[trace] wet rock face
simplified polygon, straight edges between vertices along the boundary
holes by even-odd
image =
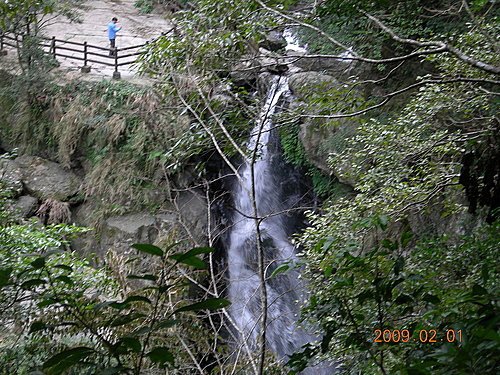
[[[206,243],[207,221],[207,205],[203,196],[196,192],[183,192],[178,197],[175,204],[164,204],[159,211],[154,213],[143,211],[108,217],[104,221],[99,230],[99,236],[96,236],[96,231],[88,232],[72,242],[72,247],[83,253],[95,253],[98,257],[103,258],[109,249],[119,253],[127,253],[130,249],[131,245],[135,243],[157,243],[161,244],[163,239],[171,237],[172,233],[176,233],[176,237],[186,239],[190,245],[202,245]],[[94,201],[90,200],[77,207],[74,212],[75,223],[82,226],[93,227],[95,223],[94,214],[98,208]]]
[[[358,75],[362,70],[359,66],[356,61],[323,57],[304,57],[304,52],[288,51],[287,56],[294,65],[306,71],[315,71],[320,72],[325,71],[339,78],[352,74],[353,70],[356,70]]]
[[[345,146],[349,143],[349,139],[355,134],[358,123],[355,119],[348,118],[340,119],[335,119],[307,117],[302,120],[300,128],[299,138],[303,145],[306,154],[310,162],[327,174],[332,174],[336,176],[340,182],[353,186],[355,182],[347,179],[343,178],[343,173],[350,167],[346,165],[336,165],[332,166],[328,163],[328,159],[331,154],[341,152]],[[301,72],[291,75],[289,81],[289,85],[292,92],[298,99],[298,106],[301,102],[306,103],[317,92],[326,90],[335,89],[340,83],[332,76],[311,71],[309,72]],[[308,112],[314,114],[315,110],[314,105],[308,104]],[[318,107],[317,113],[322,109]]]

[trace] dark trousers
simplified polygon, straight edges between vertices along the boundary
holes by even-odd
[[[110,39],[110,56],[114,56],[115,52],[115,39]]]

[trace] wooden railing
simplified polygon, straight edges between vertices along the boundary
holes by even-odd
[[[100,46],[88,44],[86,41],[82,43],[58,39],[55,37],[50,38],[38,37],[40,47],[48,54],[52,55],[55,60],[59,57],[74,60],[83,61],[82,72],[87,73],[91,71],[90,63],[114,67],[113,78],[120,79],[119,67],[134,64],[137,60],[137,58],[142,52],[143,47],[147,46],[149,42],[137,45],[129,46],[122,48],[116,48],[112,49]],[[18,49],[23,43],[24,37],[14,36],[2,33],[0,36],[0,53],[5,55],[4,48],[7,46]],[[161,35],[166,35],[171,30]]]

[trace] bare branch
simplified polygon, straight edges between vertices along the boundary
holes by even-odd
[[[364,15],[378,25],[381,29],[387,33],[396,41],[401,43],[413,45],[420,48],[423,47],[435,47],[443,49],[443,52],[449,52],[459,59],[468,64],[484,71],[495,74],[500,74],[500,67],[489,64],[467,55],[458,49],[447,43],[440,41],[431,41],[423,42],[412,39],[400,37],[390,28],[377,18],[367,12],[361,11]]]
[[[396,91],[390,93],[385,95],[383,100],[376,104],[361,110],[349,113],[345,113],[330,115],[319,115],[303,114],[299,117],[308,118],[321,118],[334,119],[354,117],[364,114],[373,110],[381,107],[386,104],[393,98],[403,93],[411,90],[418,87],[428,84],[447,84],[461,82],[487,82],[493,84],[500,84],[500,81],[487,80],[471,78],[458,78],[454,79],[429,79],[418,82]]]

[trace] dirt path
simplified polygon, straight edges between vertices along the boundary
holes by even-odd
[[[138,9],[134,6],[135,0],[88,0],[80,10],[82,23],[71,23],[66,18],[58,17],[50,21],[43,30],[43,35],[47,37],[54,36],[58,39],[79,42],[87,41],[88,44],[106,47],[110,46],[107,34],[107,25],[113,17],[117,17],[122,28],[117,35],[116,44],[118,48],[142,44],[149,40],[158,37],[161,33],[170,29],[170,22],[158,14],[141,14]],[[90,63],[91,73],[85,74],[79,72],[83,62],[57,57],[61,70],[71,78],[91,80],[106,78],[111,78],[114,68],[102,65]],[[145,78],[138,77],[133,66],[127,65],[119,68],[122,79],[141,81]],[[82,56],[82,54],[63,50],[64,54]]]

